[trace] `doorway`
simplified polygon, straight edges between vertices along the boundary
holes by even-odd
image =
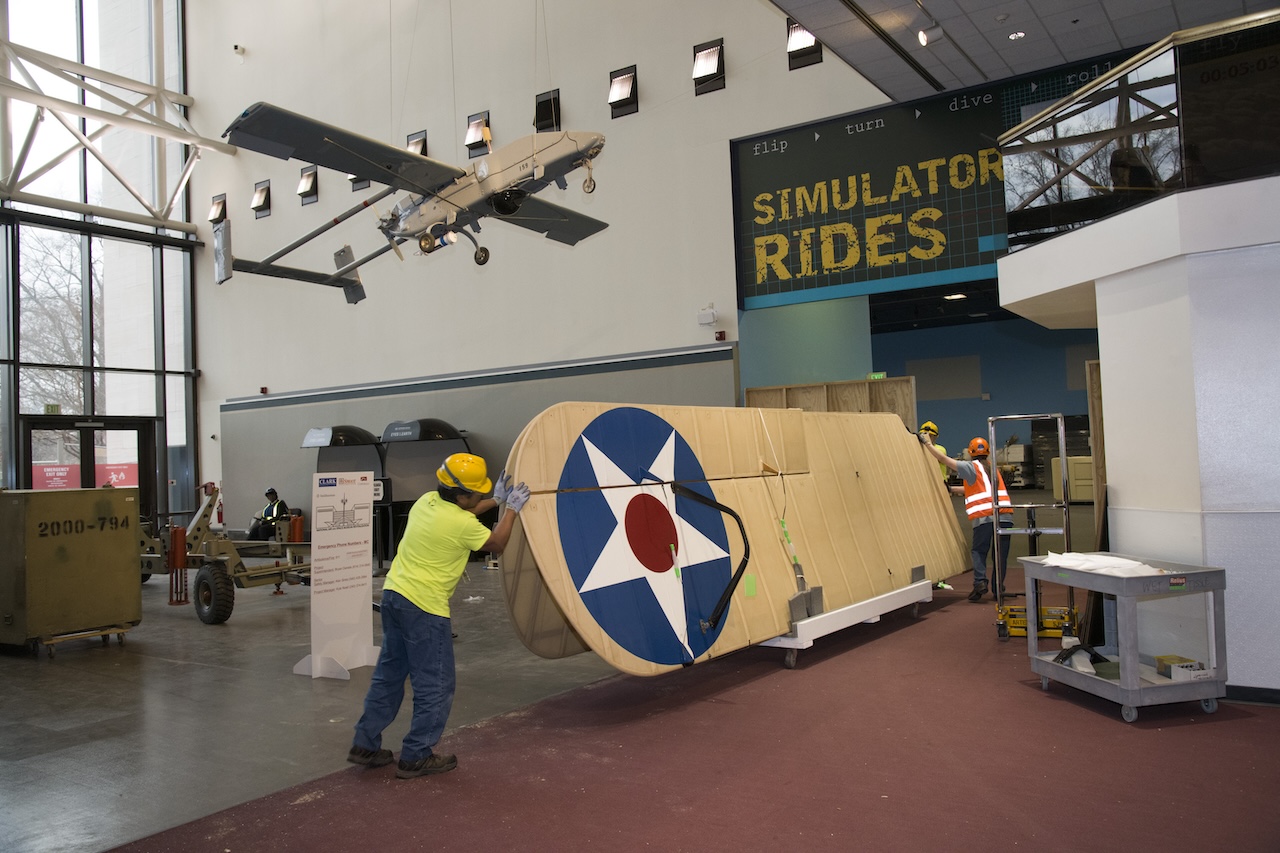
[[[75,416],[19,417],[22,460],[20,467],[21,488],[47,490],[111,487],[136,487],[139,491],[139,513],[142,520],[156,521],[158,479],[160,475],[156,462],[156,424],[153,420],[133,418],[87,418]]]

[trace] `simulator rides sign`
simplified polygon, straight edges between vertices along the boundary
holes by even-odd
[[[1006,245],[1003,169],[995,139],[1002,124],[1000,91],[992,87],[842,117],[732,142],[738,289],[741,307],[748,309],[995,278],[997,255]]]

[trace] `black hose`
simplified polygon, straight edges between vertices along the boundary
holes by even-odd
[[[674,482],[670,484],[673,492],[710,507],[730,516],[737,523],[744,546],[743,556],[731,580],[722,593],[710,617],[705,620],[700,620],[700,626],[703,633],[716,628],[728,607],[731,597],[744,573],[749,561],[750,548],[744,525],[739,515],[731,508],[695,491],[687,486]]]

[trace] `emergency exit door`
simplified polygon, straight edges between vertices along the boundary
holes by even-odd
[[[156,514],[157,476],[155,426],[152,420],[45,416],[19,419],[24,463],[21,468],[22,488],[42,490],[112,487],[135,487],[139,489],[139,514],[142,519],[154,520]]]

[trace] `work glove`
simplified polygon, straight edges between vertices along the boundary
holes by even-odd
[[[492,498],[500,508],[505,503],[508,494],[511,488],[511,477],[503,470],[495,480]]]
[[[519,513],[530,497],[530,491],[526,484],[522,482],[510,488],[506,496],[506,504],[507,508],[514,512]]]

